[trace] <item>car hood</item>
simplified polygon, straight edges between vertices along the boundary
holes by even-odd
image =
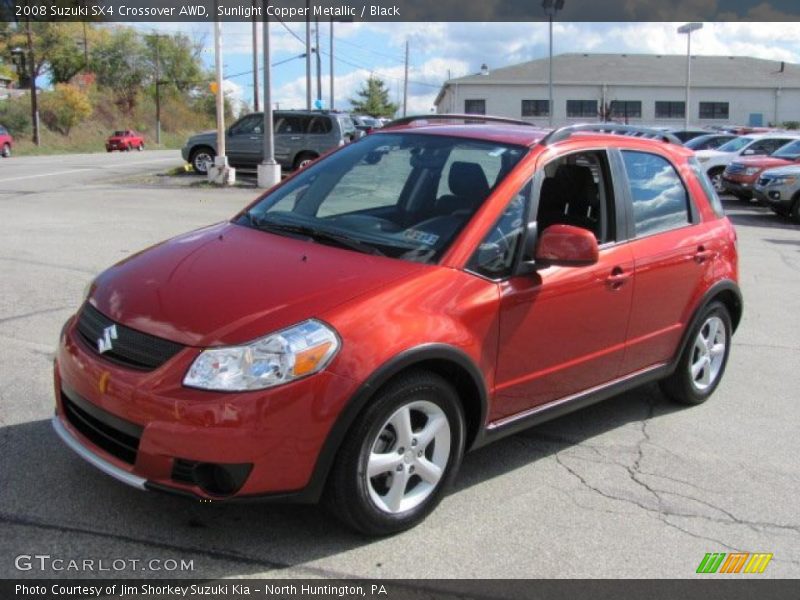
[[[745,167],[753,167],[766,168],[782,166],[793,163],[792,161],[785,159],[761,156],[759,157],[747,157],[736,160],[736,163],[744,166]]]
[[[281,236],[229,223],[222,223],[179,236],[134,255],[107,270],[97,278],[90,293],[90,303],[113,320],[132,328],[186,345],[207,346],[242,343],[318,315],[342,303],[408,275],[431,267],[417,263],[358,253],[354,251]]]
[[[695,154],[698,158],[705,157],[709,158],[724,157],[729,157],[735,154],[735,152],[724,152],[714,149],[708,149],[704,150],[696,151]]]
[[[770,168],[762,173],[762,175],[772,175],[770,176],[789,175],[800,176],[800,165],[793,164],[775,168]]]
[[[216,130],[208,130],[195,134],[188,138],[189,142],[201,140],[206,140],[211,139],[216,140],[216,136],[217,134]]]

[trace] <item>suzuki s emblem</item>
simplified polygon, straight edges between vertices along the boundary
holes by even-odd
[[[97,348],[99,353],[105,353],[113,348],[112,341],[117,339],[117,333],[116,326],[113,324],[103,329],[103,336],[97,339]]]

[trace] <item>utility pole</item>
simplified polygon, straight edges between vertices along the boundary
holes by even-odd
[[[226,134],[224,116],[223,68],[222,45],[222,22],[215,19],[214,26],[215,70],[215,94],[216,98],[217,154],[214,160],[214,165],[208,169],[208,181],[224,185],[234,184],[235,180],[235,169],[229,167],[226,152]]]
[[[264,104],[263,149],[262,161],[257,168],[258,187],[269,188],[280,182],[281,178],[281,169],[274,157],[274,128],[272,102],[272,90],[270,48],[270,26],[266,11],[266,4],[271,0],[263,0],[264,8],[263,35],[263,62]]]
[[[334,109],[334,22],[333,17],[331,17],[330,24],[329,57],[329,74],[330,80],[329,84],[330,90],[330,99],[329,108],[332,112]]]
[[[83,38],[84,60],[84,70],[88,70],[89,59],[88,58],[88,46],[87,29],[87,25],[86,21],[82,21],[83,31]]]
[[[319,19],[315,18],[315,41],[317,86],[317,104],[321,105],[322,97],[321,61],[321,57],[319,35]]]
[[[407,105],[408,83],[409,54],[409,43],[407,39],[405,46],[405,67],[404,71],[403,94],[403,110],[402,115],[403,117],[407,116]]]
[[[36,80],[37,71],[36,67],[32,33],[30,19],[26,18],[26,32],[28,48],[28,55],[30,74],[31,96],[31,105],[33,136],[33,141],[36,146],[40,146],[40,135],[38,103]]]
[[[310,0],[306,0],[306,71],[306,108],[309,112],[312,108],[312,93],[311,70],[311,55],[312,51],[311,44],[311,30],[310,13]]]
[[[260,109],[259,79],[258,70],[258,38],[257,19],[254,13],[252,20],[252,44],[253,66],[253,77],[254,99],[254,111],[258,112]],[[252,6],[255,11],[257,0],[252,0]]]
[[[155,42],[156,63],[155,68],[156,116],[156,144],[161,145],[161,114],[160,91],[161,80],[160,79],[160,35],[154,32]]]

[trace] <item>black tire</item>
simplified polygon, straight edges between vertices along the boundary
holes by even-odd
[[[722,180],[722,173],[724,172],[724,168],[720,167],[716,167],[708,171],[708,176],[715,190],[719,194],[723,194],[727,192],[724,188]]]
[[[381,389],[354,423],[340,449],[329,477],[324,500],[327,508],[346,525],[360,533],[376,536],[393,534],[410,528],[421,522],[438,504],[456,476],[461,463],[465,440],[465,426],[463,410],[456,391],[445,379],[431,372],[420,370],[400,375]],[[424,426],[435,422],[427,420],[421,423],[414,418],[420,413],[411,412],[412,436],[411,448],[401,447],[403,436],[399,433],[389,443],[385,436],[391,426],[387,420],[405,409],[421,406],[432,407],[436,420],[440,423],[443,415],[449,428],[449,447],[444,443],[436,449],[436,440],[430,443],[418,442],[416,436],[423,434]],[[383,485],[387,490],[385,497],[389,499],[389,491],[396,475],[395,470],[403,472],[402,502],[409,501],[412,505],[409,509],[393,512],[376,502],[376,487]],[[393,465],[377,476],[367,477],[369,458],[380,443],[387,457],[394,457],[398,465]],[[421,461],[437,462],[436,453],[448,450],[447,456],[438,459],[444,466],[436,483],[426,483],[421,477],[422,467],[414,457],[419,456]],[[421,492],[422,499],[414,499],[414,491]],[[414,464],[419,464],[420,471],[415,475]]]
[[[192,150],[190,157],[190,162],[195,172],[205,176],[216,155],[213,149],[209,147],[202,146]]]
[[[137,148],[138,151],[140,152],[144,150],[144,144],[142,143],[140,143]]]
[[[731,345],[732,325],[728,309],[721,302],[713,301],[705,308],[690,333],[686,347],[678,361],[675,372],[660,382],[661,390],[674,402],[690,405],[702,404],[712,395],[722,378],[727,364]],[[709,324],[715,320],[723,327],[724,337],[724,350],[719,354],[721,361],[717,369],[713,367],[715,340],[713,340],[708,363],[694,376],[692,365],[699,365],[704,357],[699,340],[702,332],[703,338],[711,332]],[[706,374],[709,378],[708,382],[700,382]]]
[[[298,154],[294,162],[294,169],[297,170],[301,169],[307,166],[307,165],[318,157],[317,155],[311,152],[303,152]]]
[[[5,143],[2,148],[2,152],[0,154],[5,158],[9,158],[11,155],[11,146],[7,143]]]
[[[126,147],[126,151],[129,152],[132,150],[132,145],[130,144],[129,143]]]
[[[792,206],[788,214],[789,218],[795,223],[800,224],[800,193],[795,195]]]

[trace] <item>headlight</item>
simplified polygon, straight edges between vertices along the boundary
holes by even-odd
[[[276,386],[318,372],[326,367],[339,349],[339,339],[334,331],[322,323],[312,319],[240,346],[223,347],[206,349],[194,360],[183,381],[184,386],[219,391],[238,391],[257,390]]]
[[[745,170],[745,175],[747,176],[751,176],[756,174],[760,172],[761,169],[757,167],[750,167],[746,169]]]
[[[797,180],[797,176],[781,176],[779,177],[775,177],[770,181],[769,181],[767,185],[790,185],[794,184]]]

